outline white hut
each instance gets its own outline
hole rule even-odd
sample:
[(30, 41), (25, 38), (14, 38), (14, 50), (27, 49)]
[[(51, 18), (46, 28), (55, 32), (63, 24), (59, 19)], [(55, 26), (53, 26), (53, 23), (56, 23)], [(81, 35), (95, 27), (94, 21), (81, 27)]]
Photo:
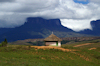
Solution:
[(61, 42), (62, 40), (53, 34), (50, 35), (50, 36), (44, 39), (45, 43), (45, 46), (56, 46), (60, 47), (61, 46)]

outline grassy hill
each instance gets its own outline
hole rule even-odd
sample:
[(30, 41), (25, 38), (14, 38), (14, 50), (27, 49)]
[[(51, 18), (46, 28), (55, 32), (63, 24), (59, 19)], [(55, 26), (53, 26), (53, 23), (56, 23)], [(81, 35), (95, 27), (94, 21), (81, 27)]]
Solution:
[[(100, 43), (98, 42), (96, 43), (95, 41), (99, 41), (99, 39), (97, 40), (93, 40), (91, 44), (87, 45), (85, 45), (77, 47), (73, 47), (73, 46), (78, 45), (85, 44), (91, 41), (86, 42), (88, 41), (77, 42), (70, 44), (63, 44), (62, 47), (68, 49), (73, 49), (78, 51), (73, 51), (65, 52), (60, 50), (54, 49), (56, 48), (52, 49), (39, 49), (33, 48), (29, 46), (25, 45), (8, 45), (8, 47), (0, 47), (0, 65), (3, 66), (100, 66)], [(91, 48), (97, 48), (95, 49), (88, 50)]]

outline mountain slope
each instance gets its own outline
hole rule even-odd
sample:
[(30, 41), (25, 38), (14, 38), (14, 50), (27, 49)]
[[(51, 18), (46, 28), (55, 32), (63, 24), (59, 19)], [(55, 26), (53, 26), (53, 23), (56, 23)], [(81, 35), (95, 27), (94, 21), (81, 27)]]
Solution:
[(0, 28), (0, 35), (6, 32), (13, 30), (15, 28)]
[(44, 38), (50, 35), (52, 32), (53, 31), (55, 35), (57, 35), (59, 37), (73, 37), (86, 36), (86, 35), (81, 34), (77, 33), (72, 30), (67, 28), (67, 27), (62, 26), (60, 20), (58, 19), (49, 19), (49, 20), (38, 17), (29, 17), (28, 19), (27, 17), (27, 22), (25, 22), (25, 24), (19, 27), (17, 27), (10, 31), (6, 32), (1, 35), (0, 34), (0, 38), (1, 36), (0, 41), (3, 41), (5, 38), (10, 42), (18, 40), (30, 39), (43, 38)]

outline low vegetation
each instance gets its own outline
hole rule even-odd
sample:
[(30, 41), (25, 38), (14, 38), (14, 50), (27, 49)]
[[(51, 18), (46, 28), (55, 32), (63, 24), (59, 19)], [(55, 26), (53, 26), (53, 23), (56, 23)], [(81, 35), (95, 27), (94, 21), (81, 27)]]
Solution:
[(44, 41), (38, 41), (34, 42), (26, 42), (28, 43), (35, 46), (44, 46)]
[[(98, 38), (97, 40), (85, 41), (79, 41), (77, 42), (73, 41), (75, 42), (70, 41), (73, 43), (70, 43), (66, 41), (63, 41), (68, 43), (62, 45), (62, 48), (69, 49), (73, 49), (78, 51), (64, 51), (53, 48), (51, 49), (39, 49), (31, 47), (31, 45), (10, 45), (8, 44), (7, 48), (6, 46), (4, 47), (0, 47), (0, 65), (3, 66), (100, 66), (100, 43)], [(75, 47), (73, 46), (77, 46), (75, 45), (81, 45), (83, 46)], [(81, 44), (86, 44), (87, 43), (92, 43), (87, 45), (83, 45)]]

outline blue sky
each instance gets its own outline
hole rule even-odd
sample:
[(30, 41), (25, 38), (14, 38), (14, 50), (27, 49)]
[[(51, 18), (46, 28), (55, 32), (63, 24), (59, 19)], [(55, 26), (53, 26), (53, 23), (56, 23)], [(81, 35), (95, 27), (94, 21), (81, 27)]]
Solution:
[(75, 4), (76, 3), (88, 4), (89, 2), (89, 0), (84, 0), (86, 1), (82, 0), (74, 0)]

